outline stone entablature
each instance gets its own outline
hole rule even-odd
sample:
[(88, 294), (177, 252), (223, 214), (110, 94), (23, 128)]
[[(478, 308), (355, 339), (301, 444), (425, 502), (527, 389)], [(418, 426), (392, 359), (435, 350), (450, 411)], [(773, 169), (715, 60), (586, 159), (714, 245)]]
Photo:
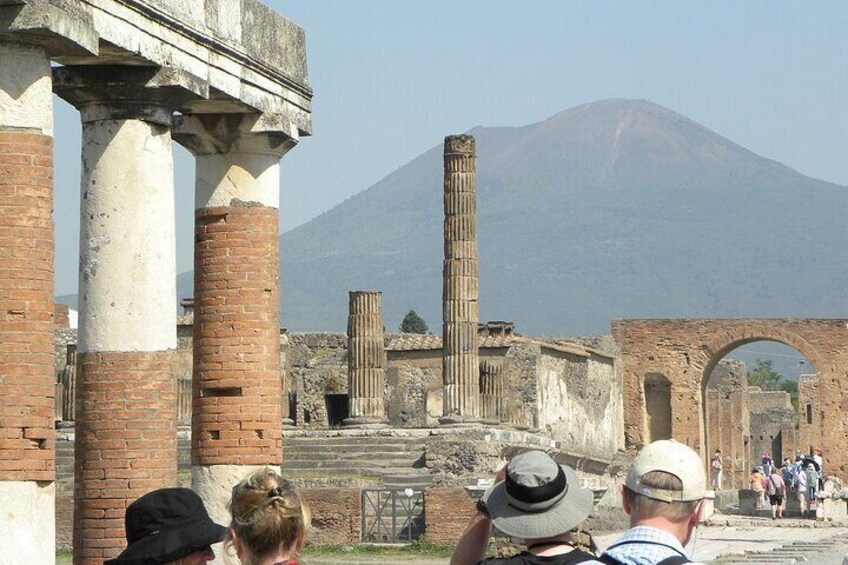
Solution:
[(307, 75), (304, 30), (256, 0), (232, 2), (225, 0), (69, 0), (58, 2), (18, 0), (0, 8), (0, 38), (34, 43), (45, 46), (52, 59), (64, 65), (154, 65), (169, 69), (176, 83), (195, 84), (201, 96), (180, 109), (186, 113), (260, 113), (268, 126), (295, 139), (311, 133), (310, 103), (312, 94)]

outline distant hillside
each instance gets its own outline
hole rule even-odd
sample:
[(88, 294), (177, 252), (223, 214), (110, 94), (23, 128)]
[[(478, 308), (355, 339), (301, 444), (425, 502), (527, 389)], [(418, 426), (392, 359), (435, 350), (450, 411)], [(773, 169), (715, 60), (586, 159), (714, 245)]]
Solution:
[[(842, 267), (848, 263), (848, 192), (844, 187), (812, 179), (785, 166), (759, 156), (680, 115), (647, 101), (607, 100), (566, 110), (538, 123), (522, 127), (477, 127), (470, 131), (478, 138), (478, 227), (481, 319), (513, 320), (524, 334), (571, 335), (609, 332), (609, 319), (625, 317), (845, 316), (848, 291)], [(282, 324), (294, 330), (339, 330), (345, 328), (348, 290), (375, 289), (383, 290), (385, 326), (396, 330), (404, 313), (414, 308), (438, 334), (441, 324), (442, 208), (441, 146), (434, 147), (376, 184), (281, 238)], [(180, 275), (180, 296), (191, 295), (191, 272)]]

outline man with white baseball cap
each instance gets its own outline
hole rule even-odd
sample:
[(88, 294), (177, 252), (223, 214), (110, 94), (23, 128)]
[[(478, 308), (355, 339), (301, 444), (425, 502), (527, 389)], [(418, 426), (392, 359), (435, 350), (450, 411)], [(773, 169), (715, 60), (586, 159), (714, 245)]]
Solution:
[(703, 464), (698, 454), (687, 446), (672, 440), (660, 440), (645, 446), (638, 454), (630, 466), (622, 492), (624, 510), (630, 517), (630, 529), (608, 547), (599, 560), (604, 563), (615, 565), (675, 565), (691, 563), (684, 550), (701, 518), (701, 511), (706, 493), (706, 476)]
[[(581, 563), (596, 563), (596, 557), (573, 546), (570, 532), (588, 517), (593, 507), (593, 493), (582, 487), (576, 474), (570, 467), (558, 465), (551, 457), (540, 451), (530, 451), (514, 457), (498, 475), (496, 484), (487, 491), (478, 503), (477, 512), (462, 534), (450, 562), (451, 565), (472, 565), (478, 563), (489, 565), (569, 565)], [(503, 534), (523, 541), (527, 551), (513, 557), (483, 559), (493, 527)]]

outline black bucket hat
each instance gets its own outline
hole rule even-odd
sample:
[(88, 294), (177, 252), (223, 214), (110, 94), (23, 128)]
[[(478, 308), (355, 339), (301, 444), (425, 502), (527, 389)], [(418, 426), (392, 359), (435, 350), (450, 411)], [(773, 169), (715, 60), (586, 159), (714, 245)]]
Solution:
[(588, 517), (593, 507), (593, 495), (591, 491), (582, 487), (576, 474), (570, 467), (558, 465), (550, 456), (540, 451), (531, 451), (514, 457), (507, 466), (506, 479), (494, 485), (484, 496), (487, 508), (495, 528), (505, 535), (522, 539), (536, 539), (549, 537), (569, 532)]
[(228, 529), (213, 522), (209, 516), (199, 496), (188, 488), (168, 488), (154, 491), (147, 494), (130, 504), (126, 511), (125, 527), (128, 546), (118, 557), (105, 561), (103, 565), (163, 565), (179, 559), (223, 540)]

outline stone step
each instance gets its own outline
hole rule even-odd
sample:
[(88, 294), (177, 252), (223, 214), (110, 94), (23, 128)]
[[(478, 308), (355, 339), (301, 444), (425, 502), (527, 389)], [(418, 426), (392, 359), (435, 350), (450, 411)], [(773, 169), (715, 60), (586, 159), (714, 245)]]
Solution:
[(331, 436), (289, 437), (283, 436), (283, 445), (314, 446), (339, 445), (366, 445), (371, 446), (376, 445), (409, 446), (422, 447), (426, 444), (424, 440), (415, 438), (409, 439), (385, 436)]
[(411, 468), (417, 465), (423, 468), (423, 463), (420, 458), (412, 459), (385, 459), (381, 460), (375, 459), (361, 461), (361, 464), (357, 465), (355, 460), (343, 459), (284, 459), (282, 466), (283, 469), (335, 468), (350, 467), (367, 467), (383, 468), (388, 467)]
[(291, 461), (304, 461), (308, 460), (312, 461), (333, 460), (367, 460), (378, 461), (388, 459), (417, 460), (423, 458), (423, 452), (409, 451), (363, 451), (359, 448), (355, 451), (344, 451), (340, 452), (334, 451), (313, 451), (305, 452), (298, 449), (290, 449), (284, 450), (284, 459)]

